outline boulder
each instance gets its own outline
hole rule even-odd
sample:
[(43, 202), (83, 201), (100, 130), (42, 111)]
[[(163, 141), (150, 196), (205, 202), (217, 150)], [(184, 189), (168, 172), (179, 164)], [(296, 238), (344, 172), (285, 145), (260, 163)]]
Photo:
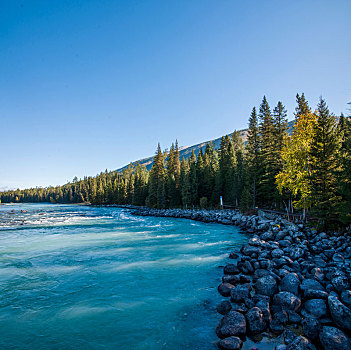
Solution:
[(242, 336), (246, 334), (246, 320), (244, 316), (240, 313), (232, 310), (228, 314), (223, 317), (216, 329), (216, 333), (218, 337), (222, 339), (233, 336)]
[(224, 300), (218, 304), (216, 308), (217, 312), (223, 315), (227, 314), (232, 308), (232, 307), (231, 303), (227, 300)]
[(234, 286), (231, 284), (226, 282), (221, 284), (218, 287), (218, 291), (221, 295), (225, 297), (229, 297), (231, 293), (231, 290)]
[(249, 285), (245, 284), (247, 285), (238, 285), (232, 288), (230, 292), (231, 299), (235, 302), (241, 302), (245, 300), (249, 295)]
[(311, 299), (304, 303), (303, 308), (303, 314), (304, 316), (308, 316), (310, 315), (315, 317), (319, 319), (327, 316), (328, 312), (326, 301), (322, 299)]
[(224, 274), (231, 275), (239, 274), (240, 272), (238, 268), (235, 264), (229, 264), (224, 267)]
[(289, 292), (297, 296), (298, 296), (298, 294), (300, 282), (296, 274), (294, 273), (289, 273), (282, 279), (279, 285), (279, 290)]
[(346, 330), (351, 331), (351, 309), (346, 306), (339, 301), (337, 297), (333, 296), (329, 296), (328, 299), (329, 310), (333, 320), (337, 326), (344, 330)]
[(256, 293), (264, 295), (271, 297), (277, 292), (277, 285), (276, 281), (272, 276), (268, 275), (258, 279), (255, 284), (255, 287)]
[(302, 291), (309, 290), (320, 290), (324, 291), (324, 288), (317, 280), (313, 279), (307, 279), (305, 278), (302, 282), (300, 286), (300, 288)]
[(342, 303), (346, 305), (347, 307), (351, 308), (351, 290), (346, 290), (342, 291), (340, 298), (341, 296), (341, 299)]
[(296, 311), (300, 308), (301, 304), (301, 302), (300, 298), (289, 292), (279, 292), (279, 293), (275, 295), (273, 299), (273, 303), (278, 306), (283, 310), (287, 311), (288, 310)]
[(258, 307), (252, 307), (246, 314), (246, 318), (247, 322), (248, 330), (251, 334), (258, 334), (262, 332), (266, 329), (266, 321), (263, 314), (262, 310)]
[(306, 317), (302, 322), (302, 328), (305, 335), (312, 340), (316, 340), (318, 338), (321, 327), (321, 325), (318, 319), (313, 317)]
[(239, 337), (232, 336), (227, 338), (226, 338), (219, 341), (218, 344), (219, 349), (224, 350), (238, 350), (242, 348), (243, 343)]
[(341, 275), (336, 277), (331, 280), (332, 284), (337, 292), (340, 293), (344, 290), (348, 290), (351, 287), (348, 279), (345, 275)]
[(302, 336), (298, 336), (300, 337), (296, 337), (293, 342), (288, 345), (287, 350), (316, 350), (315, 346), (306, 338)]
[(321, 344), (322, 344), (325, 350), (350, 350), (351, 348), (351, 343), (349, 338), (342, 331), (335, 327), (323, 326), (319, 336)]

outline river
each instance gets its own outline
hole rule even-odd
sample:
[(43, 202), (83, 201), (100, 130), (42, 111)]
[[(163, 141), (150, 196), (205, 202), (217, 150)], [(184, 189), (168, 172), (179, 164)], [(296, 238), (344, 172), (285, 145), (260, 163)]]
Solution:
[(231, 250), (239, 248), (249, 238), (235, 227), (216, 224), (207, 224), (184, 219), (145, 217), (133, 217), (128, 210), (112, 207), (93, 207), (74, 205), (31, 204), (0, 205), (0, 348), (11, 349), (117, 349), (121, 350), (146, 349), (216, 349), (215, 326), (220, 318), (214, 307), (222, 299), (216, 290), (222, 274), (222, 266), (229, 262), (228, 255)]

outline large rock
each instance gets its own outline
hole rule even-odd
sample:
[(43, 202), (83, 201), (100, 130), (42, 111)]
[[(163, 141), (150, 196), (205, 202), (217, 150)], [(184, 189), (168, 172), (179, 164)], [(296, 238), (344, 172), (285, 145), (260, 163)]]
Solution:
[(252, 307), (246, 314), (246, 318), (247, 322), (248, 330), (251, 334), (258, 334), (262, 332), (266, 329), (266, 322), (263, 313), (261, 309), (257, 307)]
[(303, 315), (306, 316), (310, 315), (315, 317), (319, 319), (322, 318), (326, 317), (328, 313), (326, 301), (322, 299), (311, 299), (304, 303), (303, 308)]
[(351, 344), (350, 340), (342, 331), (337, 328), (334, 327), (324, 326), (321, 331), (320, 334), (320, 341), (323, 346), (325, 350), (350, 350), (351, 348)]
[(300, 282), (296, 274), (294, 273), (289, 273), (282, 279), (279, 285), (279, 290), (282, 291), (286, 291), (298, 296), (298, 294)]
[(224, 267), (224, 274), (231, 275), (239, 274), (240, 272), (238, 268), (235, 264), (229, 264)]
[(346, 330), (351, 331), (351, 309), (346, 306), (339, 301), (337, 297), (333, 296), (329, 296), (328, 299), (328, 303), (331, 316), (337, 326), (344, 330)]
[(240, 313), (236, 311), (230, 311), (227, 315), (223, 317), (216, 329), (216, 333), (218, 337), (222, 339), (233, 336), (238, 336), (245, 335), (246, 333), (246, 320), (244, 316)]
[(231, 289), (235, 286), (231, 285), (233, 284), (227, 283), (226, 282), (221, 284), (218, 287), (218, 291), (221, 295), (225, 297), (229, 297), (231, 292)]
[(304, 279), (301, 284), (300, 287), (300, 288), (302, 291), (307, 290), (320, 290), (324, 291), (324, 287), (317, 281), (314, 279)]
[(275, 295), (273, 299), (273, 303), (278, 306), (283, 310), (287, 311), (288, 310), (296, 311), (300, 308), (301, 304), (301, 302), (300, 298), (289, 292), (279, 292), (279, 293)]
[(218, 344), (219, 349), (224, 350), (238, 350), (242, 348), (243, 343), (239, 337), (232, 336), (227, 338), (226, 338), (219, 341)]
[(245, 300), (249, 295), (249, 285), (245, 284), (247, 285), (238, 285), (232, 288), (230, 292), (231, 299), (235, 302), (240, 302)]
[(255, 284), (255, 289), (257, 294), (260, 294), (271, 297), (277, 292), (277, 285), (276, 281), (272, 276), (268, 275), (258, 279)]
[(316, 350), (315, 346), (306, 338), (302, 336), (298, 336), (300, 337), (295, 338), (293, 342), (288, 345), (287, 350)]
[(306, 317), (302, 322), (302, 327), (305, 335), (309, 338), (313, 340), (315, 340), (318, 338), (320, 331), (321, 325), (318, 319), (317, 319), (313, 317)]

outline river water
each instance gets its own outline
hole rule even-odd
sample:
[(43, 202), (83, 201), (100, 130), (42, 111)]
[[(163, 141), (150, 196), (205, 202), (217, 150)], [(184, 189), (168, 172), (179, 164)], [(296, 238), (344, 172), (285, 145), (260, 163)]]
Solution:
[(216, 336), (214, 330), (220, 317), (215, 310), (216, 304), (222, 299), (216, 290), (222, 274), (222, 266), (229, 262), (228, 253), (246, 242), (248, 237), (233, 226), (201, 223), (183, 219), (144, 217), (134, 217), (125, 209), (69, 205), (35, 204), (0, 205), (0, 349), (116, 349), (120, 350), (147, 349), (215, 349)]

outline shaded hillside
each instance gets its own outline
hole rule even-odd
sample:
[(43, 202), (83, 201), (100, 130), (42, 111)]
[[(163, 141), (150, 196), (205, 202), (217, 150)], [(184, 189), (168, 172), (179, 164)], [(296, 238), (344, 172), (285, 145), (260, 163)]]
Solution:
[[(218, 149), (220, 145), (221, 139), (221, 137), (218, 138), (213, 140), (207, 141), (191, 146), (181, 147), (180, 150), (180, 159), (184, 158), (187, 159), (191, 156), (193, 150), (194, 150), (196, 157), (201, 149), (204, 153), (206, 145), (206, 144), (212, 141), (213, 145), (214, 145), (214, 149)], [(131, 164), (135, 165), (139, 163), (146, 166), (147, 169), (150, 170), (152, 166), (154, 156), (151, 156), (131, 163)], [(242, 138), (245, 143), (246, 141), (247, 133), (248, 129), (241, 129), (243, 130), (239, 130), (241, 138)], [(291, 132), (293, 125), (294, 121), (289, 121), (289, 133)], [(127, 165), (123, 167), (118, 169), (116, 171), (120, 171), (129, 166)], [(228, 135), (232, 136), (232, 132)]]

